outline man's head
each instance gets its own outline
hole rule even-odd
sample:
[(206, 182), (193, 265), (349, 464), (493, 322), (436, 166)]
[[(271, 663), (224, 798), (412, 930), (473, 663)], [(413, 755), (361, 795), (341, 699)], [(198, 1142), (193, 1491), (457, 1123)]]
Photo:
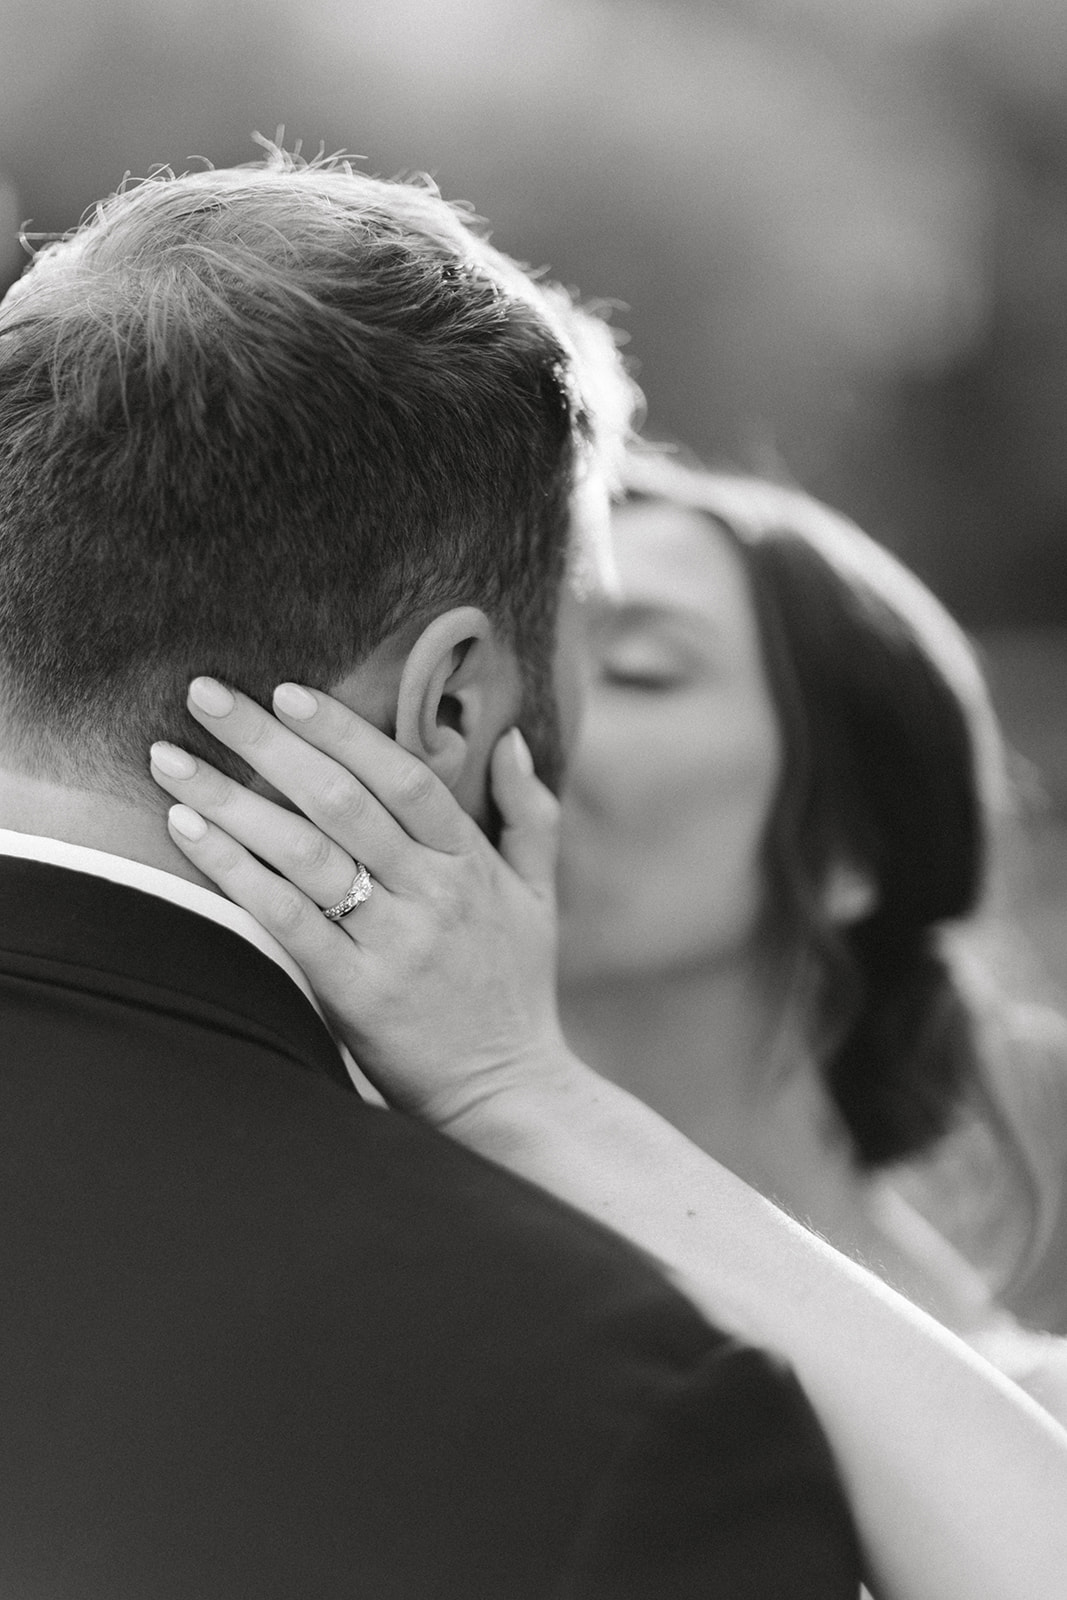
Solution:
[(168, 736), (226, 765), (183, 709), (188, 678), (203, 671), (235, 683), (263, 702), (282, 677), (338, 689), (427, 756), (457, 788), (477, 810), (491, 736), (518, 713), (550, 779), (559, 761), (550, 671), (574, 486), (597, 465), (605, 433), (624, 418), (628, 396), (604, 328), (577, 314), (562, 292), (535, 284), (427, 187), (373, 180), (337, 162), (302, 165), (273, 151), (261, 166), (153, 179), (103, 202), (75, 234), (43, 251), (0, 308), (0, 707), (9, 765), (129, 798), (142, 781), (150, 739)]

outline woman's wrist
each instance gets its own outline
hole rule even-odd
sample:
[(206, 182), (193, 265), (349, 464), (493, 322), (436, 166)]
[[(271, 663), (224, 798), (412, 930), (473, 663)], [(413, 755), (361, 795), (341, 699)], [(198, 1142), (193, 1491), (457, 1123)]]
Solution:
[(420, 1111), (420, 1115), (440, 1131), (478, 1153), (512, 1168), (514, 1156), (525, 1151), (525, 1160), (535, 1167), (545, 1152), (568, 1140), (567, 1121), (580, 1106), (583, 1111), (595, 1100), (597, 1085), (603, 1082), (575, 1056), (560, 1036), (506, 1061), (498, 1061), (490, 1068), (473, 1072), (467, 1081), (444, 1086)]
[[(459, 1142), (543, 1188), (626, 1237), (660, 1261), (666, 1271), (711, 1315), (742, 1337), (765, 1336), (765, 1326), (757, 1327), (747, 1304), (748, 1274), (743, 1250), (733, 1248), (728, 1238), (732, 1204), (752, 1205), (772, 1213), (785, 1226), (786, 1218), (729, 1172), (703, 1154), (652, 1109), (581, 1062), (564, 1044), (559, 1049), (508, 1074), (497, 1072), (489, 1092), (469, 1100), (446, 1121), (435, 1119), (435, 1125)], [(686, 1269), (706, 1255), (720, 1264), (694, 1294)], [(736, 1277), (744, 1282), (743, 1290), (729, 1289)]]

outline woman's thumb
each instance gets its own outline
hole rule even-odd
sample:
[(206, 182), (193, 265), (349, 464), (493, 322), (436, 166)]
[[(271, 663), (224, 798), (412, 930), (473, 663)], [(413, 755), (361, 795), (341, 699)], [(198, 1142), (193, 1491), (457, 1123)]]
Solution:
[(500, 738), (493, 752), (491, 763), (492, 792), (503, 822), (499, 846), (501, 855), (520, 878), (541, 895), (554, 893), (559, 831), (559, 802), (536, 776), (529, 748), (519, 729), (515, 726)]

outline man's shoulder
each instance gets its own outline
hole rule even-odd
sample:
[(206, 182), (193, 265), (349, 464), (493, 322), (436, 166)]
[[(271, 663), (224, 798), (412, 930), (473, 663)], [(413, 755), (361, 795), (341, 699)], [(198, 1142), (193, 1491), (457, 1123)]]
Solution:
[(11, 1308), (2, 1339), (0, 1486), (26, 1508), (10, 1559), (62, 1600), (129, 1600), (146, 1591), (188, 1594), (228, 1573), (228, 1593), (270, 1600), (307, 1589), (341, 1600), (358, 1571), (368, 1593), (461, 1600), (476, 1592), (524, 1600), (724, 1594), (846, 1600), (854, 1559), (851, 1531), (824, 1440), (794, 1381), (767, 1358), (709, 1327), (650, 1262), (606, 1230), (403, 1116), (361, 1105), (335, 1085), (263, 1053), (251, 1066), (262, 1101), (232, 1091), (188, 1104), (189, 1080), (178, 1073), (132, 1117), (94, 1084), (75, 1097), (48, 1095), (5, 1156), (9, 1205), (0, 1261)]
[[(390, 1148), (384, 1192), (439, 1194), (441, 1228), (472, 1272), (459, 1280), (469, 1310), (491, 1306), (490, 1347), (501, 1374), (516, 1360), (534, 1431), (525, 1444), (531, 1458), (570, 1483), (572, 1519), (559, 1548), (552, 1597), (635, 1597), (669, 1592), (674, 1600), (717, 1594), (843, 1600), (857, 1592), (858, 1557), (852, 1523), (824, 1434), (796, 1378), (783, 1362), (712, 1325), (671, 1285), (659, 1264), (603, 1226), (536, 1188), (398, 1116), (378, 1113), (369, 1127)], [(409, 1142), (418, 1152), (413, 1192), (395, 1152)], [(571, 1456), (566, 1466), (554, 1454), (561, 1447)]]
[[(134, 945), (150, 931), (129, 891), (105, 897), (126, 918), (121, 939), (62, 938), (58, 899), (35, 951), (0, 960), (5, 1219), (0, 1260), (9, 1309), (0, 1343), (0, 1492), (26, 1509), (0, 1573), (10, 1588), (87, 1600), (220, 1589), (236, 1596), (349, 1595), (354, 1571), (368, 1593), (404, 1596), (626, 1596), (736, 1592), (716, 1581), (807, 1520), (800, 1548), (781, 1559), (790, 1588), (750, 1585), (736, 1593), (838, 1596), (840, 1586), (791, 1584), (798, 1571), (841, 1569), (843, 1511), (821, 1435), (790, 1377), (706, 1324), (652, 1263), (606, 1229), (402, 1114), (369, 1107), (326, 1070), (322, 1026), (299, 994), (283, 1007), (269, 962), (220, 929), (189, 951), (179, 921), (143, 960)], [(612, 1551), (639, 1506), (644, 1551), (630, 1578)], [(238, 977), (244, 1003), (229, 1002)]]

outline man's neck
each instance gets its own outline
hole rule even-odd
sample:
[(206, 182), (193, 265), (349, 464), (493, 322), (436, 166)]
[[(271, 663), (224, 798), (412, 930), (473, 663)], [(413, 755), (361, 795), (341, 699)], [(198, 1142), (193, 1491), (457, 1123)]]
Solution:
[(50, 838), (106, 852), (148, 865), (212, 890), (217, 887), (196, 870), (171, 840), (166, 827), (167, 799), (161, 794), (157, 805), (148, 795), (143, 802), (123, 800), (109, 794), (74, 787), (12, 769), (0, 768), (0, 827), (29, 835)]

